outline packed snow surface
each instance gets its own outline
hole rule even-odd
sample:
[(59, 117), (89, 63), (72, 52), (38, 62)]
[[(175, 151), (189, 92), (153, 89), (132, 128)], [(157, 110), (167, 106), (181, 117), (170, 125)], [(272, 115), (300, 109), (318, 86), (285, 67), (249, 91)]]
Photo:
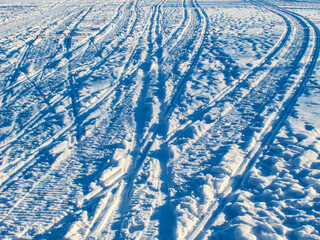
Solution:
[(0, 0), (0, 239), (9, 239), (251, 239), (320, 239), (320, 66), (319, 62), (320, 36), (320, 1), (204, 0)]

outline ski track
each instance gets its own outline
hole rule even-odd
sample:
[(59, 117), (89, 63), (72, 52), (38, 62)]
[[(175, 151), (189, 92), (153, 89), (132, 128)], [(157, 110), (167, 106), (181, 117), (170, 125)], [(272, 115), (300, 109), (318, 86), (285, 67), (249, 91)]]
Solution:
[[(69, 58), (82, 48), (90, 43), (95, 44), (94, 42), (104, 37), (108, 34), (110, 26), (115, 25), (116, 30), (113, 30), (116, 32), (124, 24), (117, 24), (123, 16), (128, 15), (122, 11), (125, 6), (125, 3), (129, 1), (124, 1), (119, 7), (116, 11), (116, 15), (114, 16), (112, 20), (105, 25), (101, 27), (98, 32), (89, 37), (76, 46), (71, 49), (71, 45), (67, 53), (63, 53), (63, 54), (59, 56), (60, 48), (52, 55), (48, 58), (50, 59), (48, 63), (44, 65), (43, 70), (38, 71), (31, 76), (27, 76), (25, 79), (18, 82), (7, 87), (4, 91), (9, 91), (13, 88), (23, 83), (27, 80), (29, 81), (36, 78), (40, 76), (39, 82), (46, 77), (46, 78), (60, 70), (67, 65), (69, 66), (72, 62), (76, 60), (80, 57), (85, 54), (87, 50), (83, 50), (85, 52), (74, 57)], [(65, 35), (71, 35), (71, 38), (77, 27), (86, 16), (92, 8), (91, 6), (87, 13), (78, 20), (78, 22), (69, 23), (75, 25), (70, 29), (67, 28), (70, 26), (66, 26), (64, 31), (59, 31)], [(59, 67), (48, 75), (44, 75), (44, 71), (49, 68), (52, 63), (60, 61), (67, 56), (69, 56), (67, 63)], [(102, 55), (101, 50), (97, 49), (97, 55)], [(95, 70), (99, 67), (98, 63), (97, 65), (92, 68)], [(16, 68), (15, 71), (19, 72), (19, 68)], [(62, 46), (65, 44), (63, 43), (60, 45)], [(83, 12), (82, 10), (79, 15)], [(92, 73), (87, 75), (90, 76)], [(106, 59), (104, 58), (102, 62)]]
[[(179, 138), (191, 129), (199, 125), (199, 119), (203, 119), (205, 115), (217, 106), (225, 101), (225, 99), (231, 98), (236, 95), (244, 89), (248, 88), (248, 84), (253, 85), (249, 88), (251, 92), (256, 85), (260, 83), (261, 79), (257, 78), (256, 82), (249, 83), (252, 78), (263, 69), (266, 64), (267, 66), (277, 53), (281, 52), (279, 51), (285, 52), (287, 48), (283, 49), (289, 41), (289, 39), (292, 29), (289, 21), (286, 17), (281, 14), (276, 13), (283, 18), (286, 24), (287, 28), (286, 32), (274, 48), (270, 50), (268, 54), (262, 59), (261, 59), (257, 65), (252, 68), (246, 73), (234, 84), (224, 89), (214, 97), (212, 101), (207, 104), (205, 108), (201, 108), (191, 115), (187, 116), (191, 121), (187, 122), (187, 124), (183, 124), (177, 129), (171, 133), (166, 141), (169, 143)], [(250, 92), (248, 92), (235, 101), (239, 101), (246, 96)], [(224, 115), (220, 115), (220, 117)]]
[[(39, 114), (34, 117), (26, 124), (24, 128), (22, 128), (19, 133), (18, 131), (18, 136), (12, 140), (6, 143), (5, 148), (1, 151), (5, 152), (10, 146), (13, 142), (19, 140), (19, 136), (21, 137), (25, 134), (26, 134), (25, 128), (29, 127), (29, 128), (33, 129), (32, 128), (36, 127), (36, 123), (38, 122), (49, 113), (52, 112), (53, 106), (45, 100), (45, 101), (50, 109), (49, 111), (46, 111), (46, 109), (43, 109), (39, 112), (43, 114)], [(74, 27), (70, 31), (74, 31), (79, 24), (83, 20), (90, 10), (90, 8), (81, 18), (74, 23)], [(18, 171), (14, 173), (15, 174), (7, 179), (9, 179), (10, 181), (14, 178), (12, 177), (15, 176), (20, 172), (20, 170), (24, 168), (25, 167), (27, 167), (31, 164), (27, 161), (26, 160), (26, 165), (18, 170)], [(44, 97), (44, 95), (38, 87), (27, 77), (32, 84), (35, 89), (40, 93), (40, 95)], [(49, 139), (48, 141), (41, 146), (36, 149), (36, 151), (41, 149), (44, 147), (47, 147), (48, 142), (52, 141), (52, 139)], [(5, 183), (1, 183), (1, 188), (7, 184), (8, 182), (7, 180)], [(35, 156), (35, 152), (34, 152), (30, 155), (32, 156), (31, 158)], [(78, 14), (81, 15), (81, 13)]]
[(291, 32), (292, 31), (289, 20), (283, 15), (277, 12), (270, 10), (281, 17), (285, 22), (287, 27), (286, 31), (283, 36), (275, 46), (270, 50), (268, 54), (261, 59), (258, 64), (252, 67), (248, 72), (243, 74), (241, 78), (234, 84), (226, 88), (220, 93), (215, 96), (212, 101), (207, 104), (205, 108), (202, 107), (190, 116), (187, 116), (191, 119), (191, 123), (186, 124), (181, 126), (175, 134), (172, 134), (167, 141), (169, 142), (178, 137), (190, 128), (194, 126), (198, 119), (203, 119), (204, 115), (210, 111), (215, 106), (220, 102), (223, 101), (226, 96), (231, 96), (235, 94), (235, 92), (244, 87), (248, 84), (249, 79), (259, 72), (265, 65), (270, 64), (270, 60), (272, 60), (276, 54), (278, 54), (285, 46), (288, 43)]
[[(165, 1), (161, 0), (153, 7), (153, 11), (150, 17), (147, 38), (147, 55), (145, 58), (145, 63), (141, 67), (145, 77), (143, 77), (142, 89), (139, 98), (136, 113), (135, 120), (137, 123), (137, 134), (135, 138), (137, 146), (135, 150), (132, 151), (137, 155), (143, 141), (139, 140), (139, 139), (143, 138), (143, 129), (147, 119), (144, 118), (150, 117), (150, 110), (146, 105), (148, 102), (144, 100), (146, 99), (149, 86), (149, 82), (153, 80), (148, 77), (148, 73), (151, 69), (152, 63), (153, 42), (152, 38), (155, 27), (154, 25), (157, 24), (156, 19), (159, 14), (159, 10), (161, 6)], [(122, 198), (119, 213), (120, 211), (120, 219), (118, 225), (120, 227), (115, 236), (115, 239), (121, 239), (123, 233), (121, 231), (126, 212), (127, 212), (127, 206), (129, 202), (130, 197), (133, 185), (134, 178), (135, 178), (138, 171), (139, 165), (137, 160), (133, 160), (134, 162), (132, 171), (132, 176), (130, 175), (127, 181), (128, 182), (122, 194)], [(139, 119), (141, 116), (141, 111), (147, 114), (143, 115), (144, 119)], [(134, 157), (136, 159), (138, 158), (135, 155)]]
[[(13, 70), (11, 74), (7, 77), (8, 79), (6, 82), (5, 86), (4, 91), (6, 91), (10, 90), (18, 84), (23, 83), (23, 81), (18, 81), (20, 82), (16, 83), (15, 82), (20, 72), (26, 71), (27, 70), (25, 66), (24, 66), (27, 59), (26, 60), (28, 54), (32, 48), (35, 42), (42, 36), (46, 34), (47, 34), (48, 30), (54, 31), (54, 29), (50, 29), (54, 23), (54, 25), (61, 23), (63, 23), (64, 19), (58, 21), (56, 20), (55, 19), (53, 23), (48, 24), (48, 26), (44, 28), (41, 28), (38, 32), (33, 38), (28, 40), (25, 44), (27, 46), (24, 46), (25, 50), (21, 54), (20, 58), (16, 64), (17, 65)], [(83, 11), (80, 11), (76, 17), (76, 19), (80, 16)], [(67, 27), (73, 23), (74, 22), (70, 22), (66, 27)], [(69, 20), (67, 19), (71, 17), (70, 16), (66, 16), (68, 17), (64, 20)], [(58, 29), (59, 25), (55, 27)], [(29, 62), (31, 58), (28, 58)], [(77, 14), (72, 14), (75, 15)]]
[[(133, 186), (133, 182), (146, 159), (153, 145), (158, 134), (165, 134), (165, 128), (166, 123), (170, 117), (171, 112), (171, 108), (176, 104), (177, 100), (182, 93), (182, 89), (188, 80), (193, 69), (198, 61), (203, 48), (203, 44), (206, 33), (201, 33), (204, 35), (199, 39), (202, 39), (201, 43), (196, 52), (190, 67), (186, 75), (182, 78), (175, 91), (172, 98), (171, 102), (167, 104), (160, 108), (164, 111), (159, 113), (160, 118), (159, 120), (159, 124), (155, 131), (150, 136), (146, 137), (146, 141), (142, 141), (144, 147), (140, 147), (136, 148), (141, 152), (141, 157), (138, 157), (135, 165), (135, 169), (130, 176), (129, 183), (129, 189), (125, 191), (131, 194)], [(169, 192), (169, 185), (167, 181), (167, 177), (166, 160), (160, 160), (160, 164), (162, 172), (161, 178), (164, 182), (164, 191), (168, 196)], [(169, 239), (173, 238), (174, 234), (173, 230), (165, 229), (161, 230), (161, 225), (168, 226), (168, 223), (160, 222), (160, 238), (165, 238)], [(199, 20), (199, 23), (203, 21), (204, 17), (202, 17), (199, 10), (199, 6), (192, 2), (192, 9), (195, 10), (195, 14)], [(168, 206), (169, 212), (166, 214), (172, 214), (170, 205), (170, 199), (167, 195), (165, 206)], [(170, 216), (164, 216), (165, 220), (172, 221), (174, 215)], [(204, 32), (207, 32), (207, 28), (208, 24), (205, 23)], [(123, 205), (126, 206), (127, 205), (126, 201)], [(174, 227), (173, 223), (170, 227)], [(168, 211), (164, 206), (165, 211)], [(161, 62), (164, 60), (160, 60), (160, 64)], [(161, 215), (161, 211), (159, 214)]]
[[(32, 31), (28, 31), (29, 35), (30, 33), (34, 36), (25, 36), (29, 38), (19, 47), (6, 53), (6, 59), (4, 62), (8, 61), (15, 53), (19, 52), (20, 54), (19, 60), (17, 62), (11, 71), (11, 73), (7, 78), (4, 85), (8, 85), (11, 83), (10, 82), (14, 81), (17, 76), (19, 73), (19, 71), (23, 71), (22, 66), (25, 62), (26, 60), (26, 56), (37, 40), (39, 38), (43, 35), (44, 35), (50, 31), (52, 32), (55, 28), (56, 28), (65, 20), (69, 19), (73, 14), (67, 14), (67, 16), (65, 16), (61, 19), (55, 19), (48, 24), (44, 27), (35, 27), (37, 28), (41, 28), (34, 34), (32, 34)], [(12, 84), (9, 88), (13, 85), (15, 85), (16, 84)]]
[[(244, 160), (235, 172), (231, 177), (228, 183), (218, 195), (219, 202), (215, 203), (210, 207), (212, 212), (202, 218), (202, 220), (197, 225), (196, 229), (191, 232), (186, 239), (203, 239), (204, 235), (211, 227), (220, 212), (222, 212), (227, 203), (231, 200), (235, 192), (241, 185), (246, 176), (252, 167), (264, 148), (271, 144), (274, 138), (279, 131), (287, 117), (290, 113), (305, 85), (310, 78), (319, 56), (319, 30), (310, 20), (306, 20), (308, 25), (304, 22), (304, 18), (296, 14), (289, 11), (274, 7), (273, 4), (269, 6), (298, 20), (303, 27), (308, 29), (312, 28), (316, 35), (316, 43), (312, 52), (312, 59), (306, 65), (306, 69), (302, 81), (298, 83), (299, 85), (292, 95), (286, 99), (282, 105), (283, 111), (279, 109), (278, 118), (274, 117), (272, 121), (268, 124), (271, 127), (265, 126), (269, 131), (262, 133), (262, 137), (257, 140), (256, 146), (251, 147), (244, 159)], [(303, 48), (302, 52), (305, 53), (308, 46), (309, 39), (302, 48)], [(264, 5), (253, 2), (253, 3), (263, 7), (269, 8)]]
[[(94, 42), (97, 38), (101, 38), (105, 36), (104, 32), (106, 32), (108, 28), (112, 25), (115, 25), (121, 14), (120, 13), (123, 12), (122, 8), (124, 8), (125, 4), (128, 1), (124, 1), (119, 7), (116, 11), (117, 13), (112, 20), (105, 25), (96, 33), (89, 37), (78, 45), (71, 49), (71, 51), (67, 54), (71, 55), (78, 50), (82, 48), (91, 42), (94, 43)], [(64, 56), (65, 55), (59, 56), (57, 56), (59, 52), (59, 49), (56, 53), (49, 57), (50, 61), (46, 64), (44, 66), (42, 71), (39, 71), (28, 77), (29, 79), (33, 79), (40, 75), (41, 75), (40, 80), (43, 78), (44, 70), (45, 70), (54, 62), (60, 61)], [(24, 83), (24, 79), (14, 84), (4, 90), (10, 90), (10, 89), (15, 87), (20, 84)], [(69, 31), (67, 28), (69, 26), (67, 26), (64, 31), (59, 31), (65, 35), (67, 35)], [(78, 56), (71, 58), (73, 59), (69, 59), (69, 63), (71, 60), (71, 62), (75, 60), (81, 56), (82, 55), (76, 55)], [(51, 75), (62, 68), (62, 66), (54, 71), (49, 75)], [(75, 28), (70, 30), (73, 32)]]
[[(8, 142), (6, 142), (6, 146), (10, 147), (9, 143), (10, 145), (14, 141), (16, 141), (25, 134), (26, 134), (25, 129), (27, 127), (28, 127), (32, 130), (37, 125), (32, 125), (37, 123), (46, 116), (49, 111), (46, 111), (46, 109), (42, 109), (41, 112), (45, 112), (39, 116), (37, 115), (30, 119), (28, 123), (25, 124), (25, 127), (20, 130), (22, 132), (18, 132), (17, 137)], [(78, 82), (82, 82), (89, 78), (92, 74), (102, 66), (116, 51), (116, 50), (111, 51), (106, 57), (103, 58), (101, 62), (94, 66), (92, 71), (88, 74), (84, 76), (83, 75), (81, 80), (77, 80), (77, 85), (79, 83)], [(54, 106), (50, 106), (50, 108), (52, 108), (67, 98), (67, 94), (63, 94), (65, 93), (63, 92), (59, 94), (61, 94), (65, 95), (64, 97), (59, 99), (59, 101), (54, 102)], [(119, 47), (130, 33), (132, 33), (132, 29), (129, 34), (127, 34), (125, 38), (117, 44), (117, 48)], [(75, 100), (72, 101), (75, 103), (71, 104), (75, 106), (73, 107), (76, 108), (75, 104), (76, 106)], [(68, 51), (68, 55), (72, 54), (72, 51)], [(75, 110), (73, 111), (76, 113), (79, 111)], [(70, 67), (70, 63), (69, 61), (68, 68)], [(75, 88), (73, 85), (73, 90)], [(76, 84), (76, 83), (72, 84), (72, 85)], [(5, 151), (6, 149), (2, 150)], [(134, 25), (132, 28), (133, 29)], [(70, 68), (69, 71), (70, 73)], [(71, 77), (73, 76), (68, 76)], [(25, 89), (28, 90), (30, 89)]]
[[(101, 103), (102, 101), (106, 99), (104, 99), (100, 100), (101, 102), (96, 102), (94, 105), (90, 106), (87, 110), (82, 112), (81, 116), (78, 116), (78, 122), (80, 122), (80, 123), (84, 121), (86, 117), (87, 116), (93, 111), (97, 109), (102, 103)], [(35, 116), (35, 119), (31, 119), (33, 120), (31, 122), (35, 124), (48, 113), (45, 110), (45, 114), (39, 116)], [(66, 131), (67, 130), (73, 127), (73, 125), (69, 126), (68, 125), (67, 129), (63, 129), (60, 133), (56, 134), (55, 134), (54, 138), (58, 138), (56, 137), (59, 136), (63, 135)], [(111, 52), (104, 60), (105, 62), (112, 54)], [(32, 128), (36, 127), (36, 125), (31, 125), (30, 128), (32, 131)], [(59, 104), (59, 102), (64, 99), (59, 99), (61, 100), (55, 103), (55, 105)], [(26, 133), (25, 132), (23, 132), (19, 134), (22, 136)], [(45, 142), (51, 142), (52, 139), (49, 139)], [(44, 143), (43, 146), (45, 146), (48, 144)], [(11, 147), (9, 146), (11, 145), (7, 144), (8, 147)], [(87, 77), (88, 79), (90, 75), (88, 75)], [(97, 70), (98, 68), (94, 69)], [(110, 94), (106, 95), (109, 96)], [(14, 140), (18, 140), (18, 137), (17, 139)], [(133, 31), (129, 32), (132, 33), (132, 32)], [(120, 44), (117, 45), (120, 46)], [(10, 142), (11, 144), (13, 143), (11, 142)], [(39, 147), (40, 149), (42, 148), (40, 147)], [(123, 39), (122, 42), (124, 41)]]
[[(100, 105), (102, 105), (106, 99), (107, 99), (112, 95), (112, 91), (110, 91), (102, 98), (101, 98), (99, 102), (96, 102), (96, 104), (91, 106), (79, 116), (78, 115), (77, 123), (80, 124), (85, 121), (86, 118), (89, 117), (90, 113), (91, 113), (98, 109)], [(35, 150), (36, 152), (42, 150), (40, 149), (46, 148), (48, 144), (54, 140), (56, 141), (67, 132), (71, 129), (72, 129), (74, 125), (70, 125), (72, 126), (68, 126), (61, 131), (54, 135), (52, 139), (49, 139), (43, 144)], [(36, 125), (42, 118), (44, 118), (48, 111), (44, 110), (42, 110), (43, 113), (37, 116), (30, 120), (31, 121), (25, 125), (32, 130)], [(115, 51), (113, 51), (101, 62), (103, 63), (99, 63), (99, 67), (112, 55)], [(9, 148), (13, 141), (6, 143), (7, 148), (3, 148), (3, 152)], [(59, 104), (64, 98), (62, 98), (58, 100), (60, 101), (54, 102), (53, 108)], [(22, 137), (26, 133), (23, 128), (22, 131), (18, 135)], [(91, 74), (86, 75), (85, 78), (89, 78), (90, 76), (94, 71), (92, 71)], [(131, 34), (133, 30), (131, 30), (127, 36)], [(30, 158), (34, 158), (34, 154), (32, 154)], [(122, 42), (123, 44), (123, 41), (117, 45), (118, 48)], [(14, 139), (14, 141), (20, 140), (19, 139), (19, 138)], [(124, 74), (123, 74), (121, 78), (124, 78)], [(119, 88), (119, 84), (115, 86)], [(98, 67), (95, 67), (95, 69), (98, 69)], [(29, 167), (29, 164), (25, 165)], [(6, 184), (2, 184), (3, 187)], [(116, 104), (120, 104), (118, 103), (113, 103)], [(130, 62), (129, 60), (128, 63)]]
[[(26, 166), (25, 166), (21, 169), (19, 170), (26, 169), (28, 167), (29, 167), (33, 164), (37, 164), (37, 162), (28, 162)], [(13, 176), (12, 178), (8, 180), (11, 180), (6, 182), (6, 183), (2, 185), (2, 189), (3, 188), (7, 185), (13, 181)], [(55, 169), (51, 169), (49, 170), (51, 171), (46, 174), (51, 174), (51, 173), (56, 171)], [(28, 159), (32, 160), (30, 159), (34, 159), (38, 156), (32, 156)], [(21, 202), (22, 200), (26, 198), (26, 197), (24, 198), (15, 205), (18, 206)], [(17, 171), (15, 174), (15, 176), (21, 173), (19, 172), (21, 171)], [(47, 178), (43, 178), (45, 179), (41, 179), (42, 182)], [(12, 211), (11, 209), (10, 213), (12, 212), (14, 208), (12, 208)], [(40, 171), (42, 172), (46, 171), (44, 170)], [(35, 186), (38, 184), (34, 185)], [(62, 135), (61, 133), (60, 135)]]
[[(233, 202), (235, 192), (241, 187), (262, 151), (270, 145), (292, 110), (313, 72), (319, 57), (320, 32), (316, 25), (308, 19), (298, 14), (266, 2), (244, 1), (260, 8), (265, 9), (282, 18), (286, 28), (278, 42), (253, 66), (238, 79), (213, 97), (209, 103), (186, 116), (190, 120), (177, 127), (170, 126), (186, 93), (187, 85), (196, 71), (207, 42), (215, 40), (209, 38), (210, 19), (204, 8), (195, 0), (181, 0), (183, 17), (165, 40), (162, 28), (163, 9), (170, 0), (160, 0), (145, 7), (143, 0), (123, 0), (116, 8), (112, 18), (92, 33), (79, 40), (76, 35), (79, 28), (96, 6), (83, 6), (71, 15), (54, 21), (42, 28), (18, 50), (20, 56), (5, 81), (0, 97), (3, 109), (15, 109), (17, 102), (26, 97), (20, 108), (25, 108), (25, 121), (19, 129), (12, 130), (5, 139), (0, 135), (1, 170), (6, 176), (0, 175), (0, 235), (14, 238), (41, 239), (65, 238), (72, 239), (144, 239), (148, 238), (171, 239), (201, 239), (214, 230), (213, 225), (228, 203)], [(216, 187), (213, 197), (194, 224), (179, 237), (176, 232), (181, 230), (181, 220), (177, 214), (178, 201), (192, 196), (192, 189), (200, 173), (211, 173)], [(39, 51), (33, 58), (28, 57), (38, 41), (45, 47), (50, 35), (59, 29), (63, 36), (39, 69), (29, 74), (28, 68), (37, 65)], [(87, 85), (100, 84), (98, 78), (108, 78), (108, 66), (121, 69), (119, 75), (115, 74), (102, 90), (91, 90), (89, 97), (81, 96)], [(59, 106), (65, 106), (64, 116), (69, 116), (67, 124), (54, 125), (59, 119), (57, 110)], [(57, 90), (45, 89), (45, 84), (56, 80), (55, 75), (64, 77), (65, 82), (55, 82)], [(234, 150), (239, 155), (237, 164), (227, 157)], [(175, 180), (176, 176), (185, 176), (182, 189)], [(180, 148), (178, 158), (172, 156), (172, 147)], [(216, 159), (201, 159), (208, 150)], [(89, 65), (82, 75), (78, 75), (82, 63)], [(66, 1), (59, 1), (51, 5), (52, 10)], [(197, 159), (192, 167), (186, 158)], [(212, 114), (212, 121), (204, 121), (207, 114)], [(187, 135), (195, 129), (202, 130), (192, 136)], [(315, 34), (311, 47), (311, 32)], [(178, 70), (183, 66), (188, 66), (182, 71)], [(172, 83), (172, 90), (166, 89)], [(57, 98), (49, 99), (57, 93)], [(33, 139), (39, 133), (39, 139)]]
[[(27, 169), (29, 167), (33, 164), (35, 164), (38, 162), (34, 162), (34, 159), (36, 159), (37, 155), (31, 155), (31, 157), (29, 157), (30, 161), (25, 164), (26, 165), (22, 167), (18, 170), (20, 171), (15, 172), (13, 176), (10, 177), (8, 181), (3, 184), (2, 183), (2, 188), (4, 188), (7, 184), (12, 182), (13, 181), (13, 177), (17, 176), (23, 169)], [(43, 144), (43, 148), (42, 146), (38, 149), (36, 150), (42, 149), (47, 147), (48, 143), (46, 144), (47, 143)], [(60, 135), (64, 134), (66, 131), (64, 128), (61, 134), (60, 132)], [(46, 142), (51, 142), (51, 139), (50, 139)], [(85, 112), (87, 116), (89, 114)]]

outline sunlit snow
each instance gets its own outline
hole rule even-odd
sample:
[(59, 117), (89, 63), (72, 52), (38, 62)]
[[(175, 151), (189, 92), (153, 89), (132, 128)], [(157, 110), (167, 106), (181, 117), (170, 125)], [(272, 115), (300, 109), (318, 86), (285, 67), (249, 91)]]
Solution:
[(0, 0), (0, 239), (198, 239), (320, 239), (320, 66), (319, 61), (320, 39), (320, 1), (230, 0)]

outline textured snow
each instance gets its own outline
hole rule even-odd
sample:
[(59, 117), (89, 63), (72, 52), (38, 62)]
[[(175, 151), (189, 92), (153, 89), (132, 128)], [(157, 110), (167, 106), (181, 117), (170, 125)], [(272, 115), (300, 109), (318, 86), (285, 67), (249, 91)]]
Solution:
[(320, 3), (316, 1), (168, 0), (52, 0), (1, 0), (0, 5), (0, 239), (268, 239), (320, 239), (320, 66), (319, 62), (320, 36)]

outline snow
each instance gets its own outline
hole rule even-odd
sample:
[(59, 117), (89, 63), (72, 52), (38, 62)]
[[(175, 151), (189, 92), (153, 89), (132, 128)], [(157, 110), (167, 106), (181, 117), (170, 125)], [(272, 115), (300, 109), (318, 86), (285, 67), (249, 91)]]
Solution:
[(320, 5), (317, 1), (168, 0), (85, 0), (11, 0), (3, 0), (0, 5), (0, 239), (293, 239), (320, 239), (320, 114), (319, 13)]

